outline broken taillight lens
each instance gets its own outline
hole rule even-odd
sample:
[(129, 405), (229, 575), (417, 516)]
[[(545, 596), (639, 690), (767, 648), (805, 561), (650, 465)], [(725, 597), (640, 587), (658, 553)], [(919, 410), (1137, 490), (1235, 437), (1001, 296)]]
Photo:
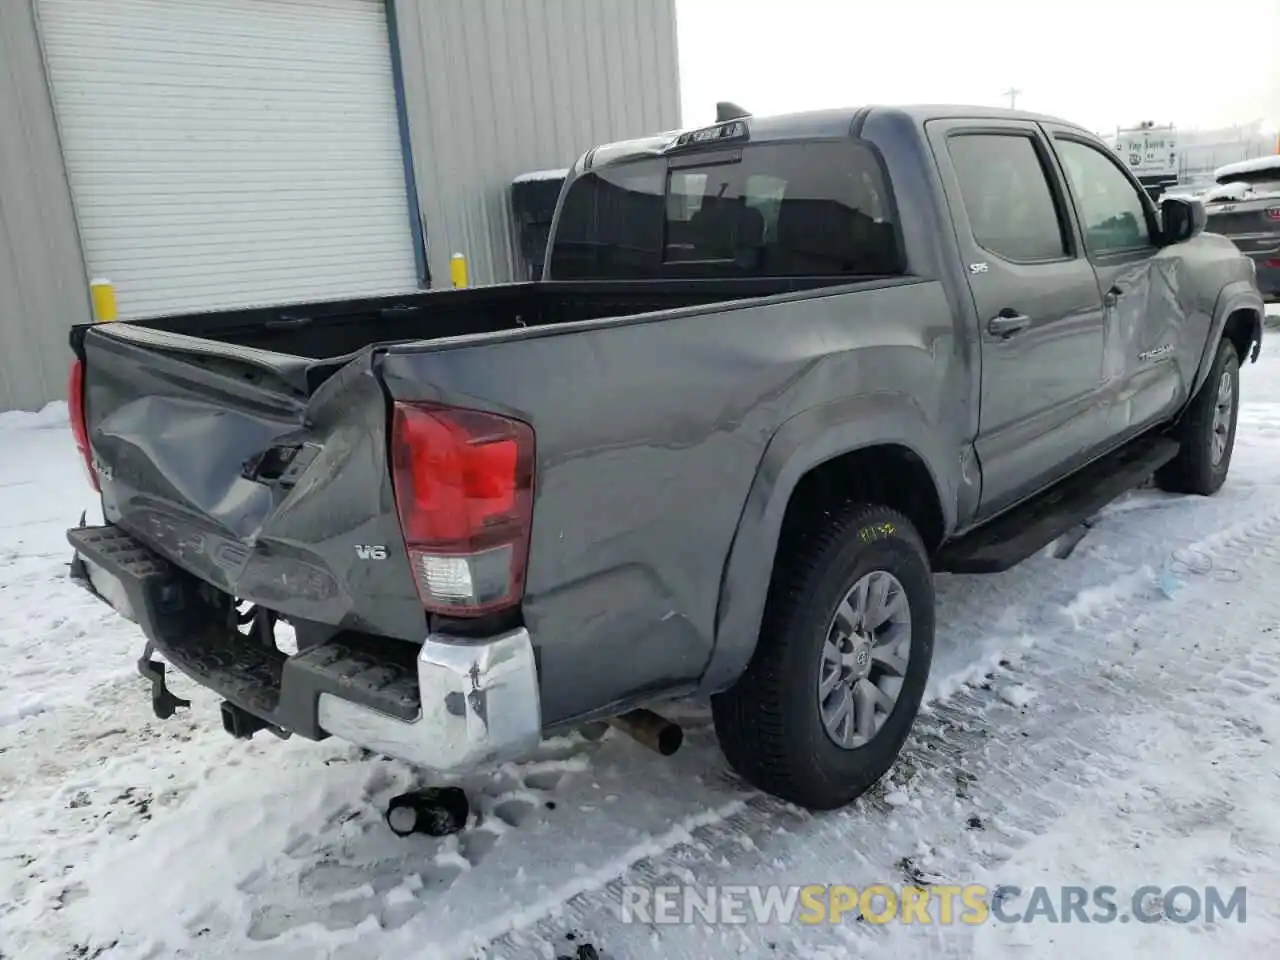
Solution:
[(393, 483), (397, 510), (417, 589), (426, 610), (457, 616), (474, 616), (513, 606), (522, 600), (531, 524), (534, 460), (534, 432), (528, 424), (489, 413), (428, 404), (394, 403), (391, 444)]
[(71, 429), (89, 481), (95, 491), (100, 492), (100, 486), (97, 475), (93, 468), (93, 461), (91, 447), (89, 442), (85, 408), (85, 393), (84, 386), (85, 374), (83, 361), (77, 356), (71, 364), (68, 381), (67, 399), (69, 410)]

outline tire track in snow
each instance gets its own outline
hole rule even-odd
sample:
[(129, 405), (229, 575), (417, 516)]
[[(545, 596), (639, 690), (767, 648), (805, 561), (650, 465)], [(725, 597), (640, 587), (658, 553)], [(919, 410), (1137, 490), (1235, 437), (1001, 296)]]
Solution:
[[(591, 766), (572, 776), (641, 793), (652, 775), (662, 788), (661, 806), (684, 816), (693, 800), (721, 813), (738, 802), (745, 808), (680, 835), (629, 803), (621, 818), (642, 843), (600, 833), (600, 812), (580, 818), (565, 805), (593, 797), (577, 783), (533, 792), (530, 819), (496, 835), (492, 854), (462, 841), (435, 853), (382, 837), (378, 803), (412, 782), (402, 768), (314, 745), (238, 744), (223, 739), (211, 705), (180, 728), (150, 720), (141, 697), (122, 684), (110, 706), (94, 695), (91, 708), (65, 707), (6, 729), (14, 747), (4, 766), (25, 780), (29, 759), (104, 783), (161, 783), (165, 774), (189, 791), (147, 824), (123, 823), (157, 864), (149, 877), (190, 870), (164, 849), (177, 836), (188, 838), (191, 856), (223, 857), (232, 819), (251, 820), (235, 837), (265, 847), (264, 857), (296, 840), (297, 863), (252, 882), (242, 867), (243, 898), (223, 886), (229, 870), (217, 869), (198, 884), (179, 876), (211, 920), (189, 928), (191, 939), (166, 941), (182, 956), (319, 954), (355, 958), (459, 954), (478, 944), (448, 937), (459, 925), (436, 926), (478, 895), (488, 907), (524, 903), (483, 918), (481, 955), (520, 957), (573, 953), (558, 935), (571, 928), (586, 932), (613, 957), (702, 957), (742, 946), (761, 955), (815, 956), (903, 943), (902, 937), (862, 925), (819, 931), (722, 930), (647, 931), (615, 922), (621, 877), (859, 883), (920, 874), (966, 879), (975, 865), (995, 869), (1098, 784), (1125, 777), (1142, 750), (1124, 738), (1135, 708), (1166, 709), (1143, 688), (1152, 671), (1129, 678), (1122, 648), (1095, 650), (1101, 642), (1152, 644), (1183, 626), (1175, 612), (1202, 597), (1203, 577), (1192, 575), (1172, 603), (1158, 598), (1140, 562), (1148, 552), (1155, 570), (1170, 551), (1163, 518), (1200, 529), (1217, 518), (1242, 516), (1275, 499), (1272, 468), (1248, 450), (1257, 462), (1214, 501), (1191, 501), (1141, 492), (1103, 515), (1145, 513), (1120, 534), (1130, 545), (1119, 551), (1104, 521), (1069, 561), (1034, 561), (1006, 574), (981, 578), (940, 578), (939, 630), (951, 647), (981, 644), (991, 668), (1007, 656), (1011, 665), (982, 686), (962, 688), (923, 717), (893, 778), (850, 810), (817, 818), (753, 793), (726, 774), (703, 717), (690, 728), (685, 752), (659, 765), (623, 740), (591, 753)], [(39, 919), (50, 923), (41, 940), (103, 945), (120, 933), (119, 957), (137, 956), (138, 935), (159, 938), (165, 896), (158, 910), (93, 917), (96, 936), (64, 940), (102, 893), (92, 883), (115, 877), (128, 858), (112, 847), (89, 885), (90, 897)], [(542, 870), (552, 881), (539, 896), (501, 897), (504, 872), (535, 863), (538, 850), (573, 846), (585, 831), (603, 856), (583, 856), (584, 880), (573, 876), (573, 859)], [(26, 821), (65, 835), (58, 861), (30, 887), (77, 889), (79, 868), (59, 879), (56, 865), (103, 842), (71, 824), (56, 790), (48, 815)], [(1271, 570), (1280, 552), (1256, 536), (1229, 543), (1249, 522), (1203, 539), (1223, 566), (1252, 551)], [(130, 730), (105, 755), (94, 746), (84, 758), (67, 734), (107, 732), (123, 723)], [(278, 937), (254, 943), (243, 939), (250, 909), (276, 910)], [(495, 807), (513, 797), (534, 765), (520, 765), (479, 802)], [(71, 618), (102, 657), (101, 611)], [(418, 904), (404, 904), (399, 880), (418, 871), (428, 882)], [(1212, 689), (1184, 702), (1187, 717), (1224, 694)], [(1128, 604), (1138, 615), (1126, 630), (1105, 620)], [(38, 788), (6, 806), (11, 817), (38, 798)], [(1039, 694), (1023, 710), (1008, 702), (1021, 689)], [(19, 744), (36, 733), (57, 755)], [(333, 819), (323, 816), (352, 795), (359, 798)], [(1222, 664), (1199, 664), (1204, 679)], [(1074, 600), (1077, 624), (1063, 617)], [(696, 771), (705, 783), (678, 779)], [(544, 813), (554, 799), (562, 812)]]
[[(689, 839), (635, 861), (599, 889), (579, 892), (531, 926), (527, 912), (496, 918), (492, 925), (513, 928), (487, 943), (450, 943), (441, 953), (520, 958), (574, 930), (604, 947), (604, 957), (700, 957), (735, 946), (748, 956), (813, 955), (795, 951), (897, 949), (904, 936), (945, 955), (970, 955), (974, 931), (850, 926), (795, 930), (766, 926), (708, 928), (699, 926), (641, 928), (618, 921), (623, 883), (776, 883), (981, 882), (1081, 796), (1104, 781), (1125, 779), (1148, 745), (1124, 734), (1138, 714), (1157, 710), (1203, 719), (1206, 706), (1229, 728), (1248, 714), (1248, 699), (1221, 697), (1222, 683), (1235, 684), (1244, 698), (1266, 697), (1280, 671), (1280, 649), (1252, 651), (1241, 666), (1224, 665), (1231, 640), (1207, 630), (1197, 647), (1170, 658), (1160, 651), (1161, 644), (1181, 635), (1205, 594), (1227, 587), (1240, 604), (1255, 596), (1237, 567), (1247, 560), (1259, 561), (1248, 580), (1263, 581), (1280, 571), (1280, 513), (1238, 523), (1170, 552), (1170, 559), (1199, 555), (1211, 564), (1202, 577), (1192, 569), (1172, 601), (1159, 594), (1155, 570), (1142, 568), (1108, 590), (1086, 589), (1070, 603), (1049, 609), (1027, 632), (1068, 624), (1062, 643), (1032, 644), (982, 686), (961, 690), (924, 713), (889, 780), (850, 809), (818, 818), (758, 793), (734, 816), (695, 830)], [(1003, 690), (1030, 686), (1039, 696), (1022, 710), (1002, 700)], [(1139, 615), (1124, 627), (1113, 623), (1113, 615), (1140, 600)], [(902, 818), (885, 797), (905, 793), (911, 816)], [(989, 875), (974, 876), (974, 862)]]
[[(818, 818), (751, 791), (724, 770), (704, 718), (691, 724), (687, 749), (669, 761), (653, 761), (626, 742), (608, 744), (578, 774), (637, 790), (649, 774), (665, 771), (665, 783), (712, 804), (712, 818), (684, 834), (665, 828), (651, 829), (640, 843), (601, 838), (602, 849), (619, 851), (598, 862), (584, 858), (584, 873), (575, 877), (571, 860), (548, 887), (475, 925), (484, 936), (440, 940), (433, 903), (450, 913), (501, 878), (510, 833), (497, 837), (498, 851), (482, 870), (467, 861), (466, 836), (434, 853), (381, 836), (379, 798), (410, 786), (399, 766), (365, 763), (364, 799), (319, 823), (310, 838), (294, 836), (288, 865), (278, 862), (261, 879), (243, 878), (244, 899), (229, 898), (214, 879), (200, 895), (210, 900), (197, 914), (183, 953), (198, 956), (333, 952), (334, 957), (479, 955), (517, 957), (570, 953), (562, 934), (581, 930), (614, 957), (701, 957), (727, 951), (775, 957), (770, 941), (793, 956), (841, 955), (903, 940), (866, 925), (803, 931), (745, 928), (645, 930), (616, 922), (622, 881), (656, 883), (676, 878), (702, 882), (871, 882), (927, 876), (974, 881), (973, 866), (995, 869), (1099, 782), (1124, 776), (1141, 753), (1122, 736), (1136, 687), (1150, 700), (1122, 669), (1126, 650), (1172, 629), (1150, 623), (1159, 614), (1184, 607), (1184, 595), (1170, 603), (1157, 595), (1150, 575), (1129, 567), (1105, 589), (1062, 591), (1081, 557), (1089, 564), (1109, 556), (1104, 524), (1070, 560), (1043, 563), (1000, 577), (1004, 584), (1052, 592), (1054, 599), (1011, 619), (1000, 606), (979, 606), (984, 590), (943, 588), (943, 631), (955, 625), (965, 640), (997, 633), (1009, 664), (982, 687), (965, 687), (924, 714), (891, 778), (849, 810)], [(1251, 552), (1272, 568), (1280, 554), (1270, 543), (1279, 522), (1271, 516), (1260, 530), (1245, 521), (1178, 550), (1205, 550), (1223, 572)], [(526, 859), (540, 834), (555, 847), (569, 844), (577, 822), (538, 817), (512, 828)], [(189, 762), (238, 763), (243, 749), (204, 729)], [(476, 800), (495, 806), (547, 764), (515, 765)], [(240, 771), (213, 766), (207, 776), (224, 782), (251, 774), (254, 755), (271, 764), (281, 747), (252, 745)], [(119, 773), (157, 763), (176, 770), (171, 744), (156, 744), (145, 754), (121, 757)], [(312, 748), (296, 755), (298, 787), (309, 782), (329, 798)], [(211, 813), (182, 813), (169, 835), (252, 807), (214, 807)], [(243, 917), (247, 909), (266, 922), (258, 942), (244, 939)], [(585, 791), (549, 785), (539, 800), (583, 799)], [(163, 850), (168, 845), (161, 820), (138, 838)], [(1139, 613), (1125, 630), (1105, 618), (1129, 604)], [(1015, 688), (1039, 694), (1023, 710), (1006, 701)], [(273, 829), (262, 823), (253, 829), (254, 842), (272, 846)], [(701, 788), (679, 778), (700, 767), (710, 780)], [(245, 804), (271, 803), (246, 784), (240, 785)], [(1166, 537), (1144, 547), (1158, 550), (1154, 564), (1170, 552)], [(644, 827), (633, 806), (624, 813), (630, 830)], [(425, 887), (409, 891), (401, 881), (420, 874)], [(677, 810), (686, 797), (662, 796), (662, 806)], [(1192, 597), (1202, 577), (1188, 576), (1185, 597)], [(736, 802), (746, 806), (717, 821)], [(315, 798), (307, 806), (325, 809), (326, 801)], [(600, 820), (584, 820), (595, 836)]]

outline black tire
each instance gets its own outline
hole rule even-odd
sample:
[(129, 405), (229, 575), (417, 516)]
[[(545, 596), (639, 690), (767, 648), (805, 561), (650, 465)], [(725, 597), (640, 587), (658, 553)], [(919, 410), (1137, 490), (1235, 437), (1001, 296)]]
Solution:
[[(1238, 355), (1233, 344), (1224, 338), (1219, 345), (1207, 379), (1191, 402), (1177, 430), (1180, 447), (1178, 455), (1155, 473), (1156, 486), (1169, 492), (1208, 496), (1217, 492), (1225, 481), (1229, 468), (1234, 444), (1240, 400)], [(1215, 414), (1218, 407), (1219, 391), (1224, 378), (1229, 380), (1231, 391), (1231, 401), (1225, 424), (1225, 448), (1218, 461), (1214, 461)]]
[[(897, 511), (874, 505), (851, 504), (834, 515), (827, 523), (783, 548), (775, 567), (756, 650), (750, 664), (732, 688), (712, 698), (713, 719), (721, 748), (732, 767), (753, 785), (780, 798), (814, 810), (834, 809), (849, 803), (878, 782), (894, 763), (917, 715), (928, 677), (934, 638), (934, 587), (927, 551), (910, 521)], [(855, 749), (837, 745), (820, 717), (817, 685), (828, 628), (841, 601), (862, 576), (877, 571), (889, 572), (899, 581), (910, 612), (909, 656), (897, 700), (875, 735)]]

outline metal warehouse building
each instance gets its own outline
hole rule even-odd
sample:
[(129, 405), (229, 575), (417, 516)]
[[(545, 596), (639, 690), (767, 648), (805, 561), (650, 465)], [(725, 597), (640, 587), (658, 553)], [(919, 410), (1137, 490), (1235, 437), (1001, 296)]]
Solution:
[(68, 326), (90, 318), (88, 280), (103, 276), (115, 284), (120, 319), (243, 305), (392, 293), (449, 283), (449, 257), (455, 250), (467, 256), (473, 283), (510, 280), (520, 271), (508, 197), (511, 179), (528, 170), (566, 167), (594, 143), (666, 130), (680, 125), (674, 0), (0, 0), (0, 409), (35, 408), (64, 394)]

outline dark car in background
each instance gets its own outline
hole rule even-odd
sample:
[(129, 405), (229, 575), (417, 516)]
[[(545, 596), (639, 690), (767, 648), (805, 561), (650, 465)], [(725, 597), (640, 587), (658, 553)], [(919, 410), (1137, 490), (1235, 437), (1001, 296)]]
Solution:
[(1280, 154), (1227, 164), (1214, 172), (1217, 185), (1206, 194), (1204, 200), (1208, 217), (1207, 229), (1230, 238), (1256, 265), (1258, 286), (1267, 302), (1280, 302)]

